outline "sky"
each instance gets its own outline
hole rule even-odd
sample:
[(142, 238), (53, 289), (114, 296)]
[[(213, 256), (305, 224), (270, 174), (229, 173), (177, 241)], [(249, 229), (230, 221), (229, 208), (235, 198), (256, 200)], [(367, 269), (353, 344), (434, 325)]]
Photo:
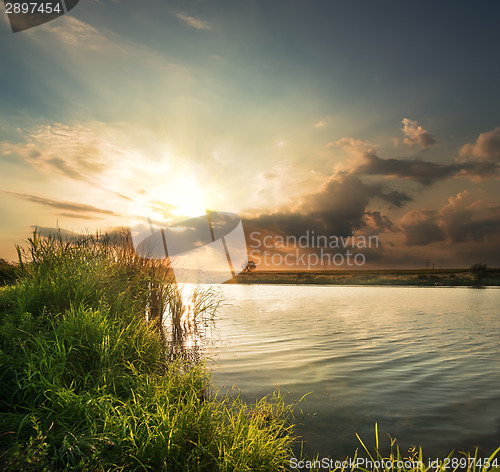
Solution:
[[(497, 33), (500, 3), (488, 1), (420, 2), (341, 0), (177, 0), (81, 0), (68, 14), (28, 30), (12, 33), (3, 4), (0, 16), (0, 257), (15, 260), (15, 245), (24, 242), (35, 226), (45, 233), (56, 227), (66, 232), (114, 231), (128, 226), (130, 206), (148, 194), (163, 202), (165, 220), (200, 214), (206, 209), (236, 213), (241, 217), (251, 258), (261, 257), (266, 235), (270, 253), (293, 253), (295, 258), (276, 257), (269, 265), (278, 268), (300, 268), (297, 238), (314, 234), (330, 238), (377, 238), (377, 246), (354, 248), (364, 256), (354, 268), (383, 268), (468, 267), (477, 262), (500, 267), (500, 37)], [(293, 246), (278, 247), (278, 236), (295, 242)], [(319, 252), (310, 239), (302, 252)], [(259, 258), (258, 268), (268, 265)]]

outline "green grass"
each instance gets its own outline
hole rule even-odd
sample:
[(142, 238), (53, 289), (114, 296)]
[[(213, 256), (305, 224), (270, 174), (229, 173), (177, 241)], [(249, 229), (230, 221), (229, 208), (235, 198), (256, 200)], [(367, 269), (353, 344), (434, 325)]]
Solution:
[[(114, 245), (100, 237), (89, 237), (70, 242), (55, 238), (45, 240), (35, 233), (24, 251), (19, 247), (20, 263), (13, 271), (15, 284), (0, 288), (0, 470), (11, 471), (267, 471), (291, 470), (293, 454), (293, 406), (277, 392), (251, 405), (227, 396), (209, 395), (210, 375), (204, 364), (182, 355), (183, 327), (181, 319), (181, 300), (167, 268), (160, 263), (140, 259), (125, 245)], [(375, 451), (371, 452), (361, 443), (363, 456), (385, 464), (372, 467), (332, 466), (330, 470), (353, 472), (359, 470), (418, 472), (465, 470), (475, 472), (500, 469), (488, 467), (466, 454), (467, 468), (455, 467), (444, 459), (434, 467), (426, 463), (412, 467), (404, 465), (405, 460), (422, 458), (422, 450), (414, 451), (404, 459), (395, 442), (391, 442), (391, 453), (385, 458), (379, 451), (377, 430)], [(215, 292), (195, 292), (195, 322), (213, 314), (219, 302)], [(314, 466), (314, 459), (309, 459), (311, 467), (299, 470), (328, 470)], [(361, 458), (356, 451), (351, 461)]]
[[(372, 451), (367, 447), (361, 438), (357, 435), (361, 448), (361, 453), (357, 451), (352, 457), (339, 460), (325, 461), (318, 457), (308, 460), (302, 459), (302, 464), (298, 461), (293, 462), (296, 470), (307, 470), (311, 472), (327, 471), (334, 472), (496, 472), (500, 471), (500, 446), (487, 457), (479, 457), (476, 449), (475, 453), (462, 452), (458, 454), (451, 452), (447, 457), (439, 458), (429, 458), (424, 455), (422, 448), (412, 448), (406, 454), (402, 454), (396, 440), (390, 438), (390, 452), (384, 455), (381, 451), (377, 423), (375, 429), (375, 446)], [(301, 469), (296, 466), (303, 465)]]
[[(179, 300), (172, 295), (168, 272), (162, 265), (141, 260), (123, 248), (104, 243), (97, 237), (70, 243), (55, 239), (41, 239), (36, 234), (30, 239), (28, 249), (20, 252), (22, 262), (18, 282), (0, 291), (0, 469), (16, 471), (40, 470), (131, 471), (181, 471), (286, 470), (287, 459), (291, 456), (291, 425), (287, 420), (292, 412), (278, 393), (251, 406), (228, 397), (207, 396), (209, 374), (203, 365), (171, 360), (165, 338), (170, 334), (161, 318), (164, 308), (170, 313), (178, 309)], [(206, 295), (199, 300), (199, 310), (207, 310), (211, 304)]]

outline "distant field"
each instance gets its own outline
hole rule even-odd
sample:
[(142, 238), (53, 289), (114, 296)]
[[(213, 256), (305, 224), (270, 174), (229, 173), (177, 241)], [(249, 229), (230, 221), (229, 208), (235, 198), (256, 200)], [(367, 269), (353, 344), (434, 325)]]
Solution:
[(500, 269), (486, 269), (480, 272), (469, 269), (461, 269), (417, 270), (409, 269), (407, 270), (346, 270), (302, 271), (255, 271), (250, 274), (241, 273), (228, 283), (251, 284), (321, 284), (344, 285), (405, 285), (428, 286), (500, 286)]

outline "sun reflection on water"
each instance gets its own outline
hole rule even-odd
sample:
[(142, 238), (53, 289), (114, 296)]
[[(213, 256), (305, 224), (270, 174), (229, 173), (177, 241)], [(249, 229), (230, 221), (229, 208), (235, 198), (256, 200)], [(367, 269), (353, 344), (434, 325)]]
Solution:
[[(170, 357), (193, 361), (201, 360), (207, 338), (207, 329), (213, 326), (213, 315), (220, 302), (221, 296), (220, 290), (210, 286), (203, 286), (187, 283), (175, 285), (170, 303), (170, 317), (165, 317), (172, 322), (170, 344)], [(169, 331), (166, 324), (165, 329)]]

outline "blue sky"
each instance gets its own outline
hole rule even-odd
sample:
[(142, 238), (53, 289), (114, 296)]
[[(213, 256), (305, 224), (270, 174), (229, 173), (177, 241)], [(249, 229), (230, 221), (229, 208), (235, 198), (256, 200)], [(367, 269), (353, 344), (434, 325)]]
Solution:
[(33, 29), (12, 34), (5, 12), (0, 20), (0, 209), (3, 223), (0, 232), (0, 254), (12, 259), (13, 246), (28, 235), (33, 225), (81, 230), (127, 226), (127, 205), (145, 191), (194, 173), (204, 193), (202, 206), (240, 213), (251, 227), (267, 232), (302, 232), (312, 228), (331, 233), (379, 234), (384, 246), (373, 260), (373, 266), (421, 266), (429, 256), (442, 266), (466, 266), (480, 261), (500, 265), (498, 246), (500, 225), (500, 193), (498, 189), (500, 154), (500, 60), (498, 31), (499, 4), (492, 2), (432, 2), (309, 0), (237, 1), (141, 1), (82, 0), (69, 14)]

